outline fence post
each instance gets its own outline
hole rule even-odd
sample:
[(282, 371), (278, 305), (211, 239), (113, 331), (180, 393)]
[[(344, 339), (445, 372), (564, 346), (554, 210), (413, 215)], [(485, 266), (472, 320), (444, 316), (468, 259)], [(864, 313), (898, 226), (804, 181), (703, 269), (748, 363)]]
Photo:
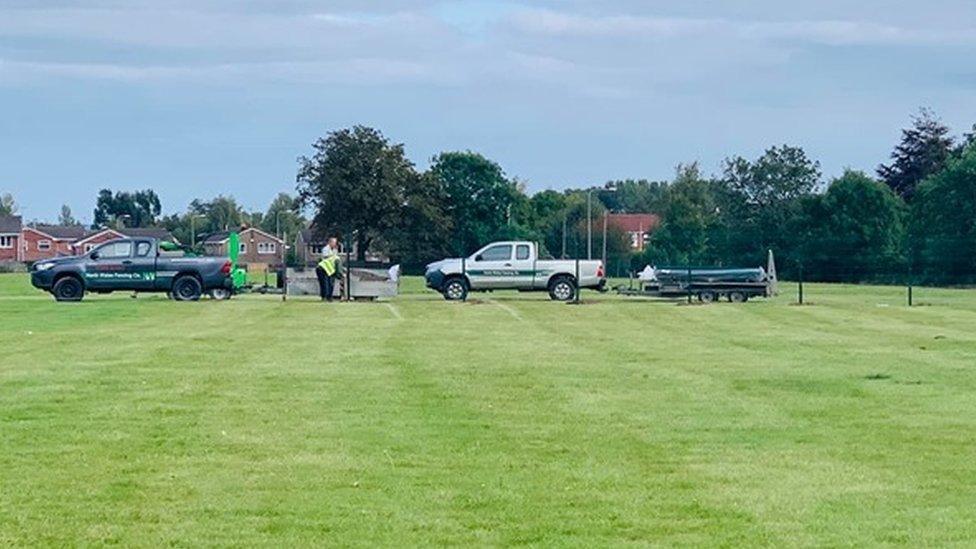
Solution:
[(798, 285), (798, 304), (803, 305), (804, 303), (804, 297), (803, 274), (803, 265), (801, 261), (798, 265), (798, 276), (799, 280)]
[(351, 291), (351, 253), (348, 249), (346, 252), (345, 279), (344, 290), (346, 301), (348, 302), (352, 300)]
[(692, 296), (693, 298), (692, 287), (692, 269), (690, 265), (687, 269), (687, 277), (686, 281), (687, 297), (687, 301), (690, 305), (693, 301)]
[(580, 295), (581, 291), (580, 284), (580, 260), (577, 258), (575, 261), (575, 289), (574, 304), (580, 304)]

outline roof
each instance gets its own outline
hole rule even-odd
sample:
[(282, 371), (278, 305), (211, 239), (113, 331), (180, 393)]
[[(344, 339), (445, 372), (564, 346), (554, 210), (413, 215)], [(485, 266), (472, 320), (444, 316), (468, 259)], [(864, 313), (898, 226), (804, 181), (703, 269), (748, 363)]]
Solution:
[(608, 219), (609, 224), (625, 232), (648, 232), (657, 228), (661, 224), (661, 219), (657, 214), (641, 213), (633, 214), (609, 214)]
[(164, 228), (158, 227), (149, 227), (145, 228), (126, 228), (118, 230), (118, 232), (129, 238), (136, 238), (143, 237), (154, 238), (160, 240), (173, 240), (173, 236), (171, 232)]
[(22, 216), (4, 215), (0, 217), (0, 233), (20, 233), (22, 226)]
[[(232, 231), (219, 231), (206, 236), (203, 240), (203, 244), (220, 244), (227, 241)], [(251, 227), (237, 231), (241, 235), (250, 232), (258, 233), (278, 242), (283, 243), (283, 240), (273, 235), (254, 227)]]
[(73, 226), (53, 225), (36, 225), (31, 228), (55, 239), (62, 240), (75, 240), (83, 238), (88, 233), (82, 225)]
[(224, 242), (229, 239), (230, 231), (220, 231), (218, 232), (212, 233), (206, 236), (203, 240), (204, 243), (215, 244)]

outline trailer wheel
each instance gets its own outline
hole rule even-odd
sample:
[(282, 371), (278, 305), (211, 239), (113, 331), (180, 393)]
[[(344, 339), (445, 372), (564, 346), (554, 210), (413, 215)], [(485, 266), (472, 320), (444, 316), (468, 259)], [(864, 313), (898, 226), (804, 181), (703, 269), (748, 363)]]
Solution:
[(565, 276), (560, 276), (553, 280), (549, 286), (549, 294), (551, 299), (555, 301), (567, 302), (571, 300), (575, 297), (577, 290), (577, 286), (575, 282), (571, 277)]
[(84, 294), (84, 287), (80, 280), (73, 276), (66, 276), (56, 282), (51, 291), (57, 301), (62, 302), (73, 302), (82, 301)]
[(208, 293), (213, 300), (222, 301), (230, 299), (232, 295), (231, 291), (225, 288), (214, 288)]
[(468, 286), (465, 280), (461, 278), (456, 277), (448, 280), (444, 283), (442, 293), (445, 299), (449, 301), (460, 301), (466, 298), (468, 291)]
[(736, 291), (729, 294), (729, 301), (733, 303), (743, 303), (748, 301), (748, 296), (744, 292), (740, 292)]
[(176, 279), (173, 285), (173, 295), (175, 300), (180, 301), (195, 301), (199, 300), (202, 294), (202, 286), (199, 280), (190, 275), (185, 275)]
[(716, 301), (716, 293), (709, 291), (705, 291), (698, 294), (699, 301), (705, 304), (710, 304)]

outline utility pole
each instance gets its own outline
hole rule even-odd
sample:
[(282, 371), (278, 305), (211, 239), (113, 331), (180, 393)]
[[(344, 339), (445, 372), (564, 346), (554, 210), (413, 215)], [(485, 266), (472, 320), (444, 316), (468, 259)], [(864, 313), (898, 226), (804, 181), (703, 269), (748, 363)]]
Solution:
[(593, 189), (587, 191), (587, 259), (592, 260), (592, 226), (591, 205), (591, 201)]
[(609, 270), (607, 265), (608, 253), (607, 241), (608, 231), (608, 212), (605, 212), (603, 219), (603, 235), (602, 258), (604, 269)]
[(566, 259), (567, 235), (567, 220), (568, 214), (564, 212), (562, 232), (562, 250), (561, 259)]

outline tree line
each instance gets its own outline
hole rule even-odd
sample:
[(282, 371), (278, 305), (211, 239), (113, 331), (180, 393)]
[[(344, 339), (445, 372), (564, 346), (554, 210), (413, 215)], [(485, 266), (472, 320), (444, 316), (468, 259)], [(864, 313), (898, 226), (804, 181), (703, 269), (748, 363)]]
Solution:
[[(448, 151), (433, 157), (427, 170), (420, 170), (406, 155), (405, 148), (373, 128), (360, 126), (332, 131), (314, 143), (310, 154), (299, 158), (295, 195), (279, 193), (266, 210), (248, 212), (230, 195), (191, 202), (185, 212), (163, 216), (160, 200), (153, 190), (126, 192), (99, 191), (93, 225), (164, 226), (183, 243), (193, 243), (205, 234), (254, 225), (272, 234), (292, 236), (311, 224), (320, 236), (337, 235), (361, 255), (377, 252), (414, 269), (440, 257), (466, 255), (492, 240), (519, 239), (536, 241), (551, 256), (586, 257), (588, 250), (587, 218), (593, 219), (592, 246), (594, 258), (607, 249), (610, 273), (622, 273), (648, 265), (755, 266), (763, 263), (768, 249), (774, 250), (783, 275), (830, 282), (915, 282), (976, 284), (976, 128), (958, 137), (931, 112), (923, 109), (904, 131), (889, 160), (871, 174), (851, 169), (826, 182), (819, 164), (800, 147), (775, 145), (753, 160), (737, 156), (725, 159), (718, 174), (706, 175), (696, 162), (679, 165), (671, 181), (621, 180), (586, 188), (528, 193), (523, 182), (506, 174), (499, 164), (474, 151)], [(607, 212), (656, 213), (662, 220), (641, 252), (632, 252), (628, 236), (611, 226), (604, 241), (602, 219)], [(63, 207), (60, 221), (76, 223), (68, 207)], [(12, 198), (6, 196), (2, 203), (13, 206)]]

